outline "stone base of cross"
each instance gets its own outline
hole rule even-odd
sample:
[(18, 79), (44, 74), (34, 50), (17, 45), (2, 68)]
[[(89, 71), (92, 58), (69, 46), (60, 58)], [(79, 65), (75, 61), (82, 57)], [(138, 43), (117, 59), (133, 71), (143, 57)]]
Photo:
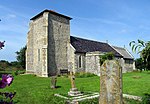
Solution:
[(77, 88), (71, 88), (69, 92), (68, 93), (69, 96), (81, 96), (82, 95), (80, 91), (79, 92)]

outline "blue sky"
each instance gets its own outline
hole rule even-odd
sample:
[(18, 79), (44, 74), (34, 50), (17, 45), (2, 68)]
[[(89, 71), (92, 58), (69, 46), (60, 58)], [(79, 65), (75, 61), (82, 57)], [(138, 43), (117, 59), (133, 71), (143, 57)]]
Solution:
[[(0, 60), (5, 60), (12, 61), (16, 60), (16, 56), (15, 52), (17, 51), (26, 44), (27, 34), (28, 31), (30, 18), (34, 16), (45, 9), (50, 9), (73, 18), (71, 21), (71, 35), (94, 40), (105, 42), (108, 40), (108, 43), (112, 45), (119, 46), (123, 47), (125, 45), (131, 53), (131, 49), (128, 45), (130, 41), (140, 39), (146, 41), (150, 40), (150, 0), (2, 0), (0, 4), (0, 19), (3, 21), (0, 21), (0, 41), (6, 41), (5, 48), (2, 50), (0, 50)], [(135, 54), (132, 54), (136, 57), (139, 57)]]

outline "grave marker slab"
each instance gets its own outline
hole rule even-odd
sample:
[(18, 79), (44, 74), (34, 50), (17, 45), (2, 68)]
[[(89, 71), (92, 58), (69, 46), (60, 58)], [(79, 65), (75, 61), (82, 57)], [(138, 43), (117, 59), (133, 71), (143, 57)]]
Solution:
[(101, 68), (100, 75), (100, 95), (99, 104), (122, 104), (123, 100), (122, 99), (122, 69), (118, 62), (119, 61), (113, 60), (106, 60), (103, 64)]
[(52, 76), (51, 79), (51, 88), (54, 89), (56, 88), (57, 76)]

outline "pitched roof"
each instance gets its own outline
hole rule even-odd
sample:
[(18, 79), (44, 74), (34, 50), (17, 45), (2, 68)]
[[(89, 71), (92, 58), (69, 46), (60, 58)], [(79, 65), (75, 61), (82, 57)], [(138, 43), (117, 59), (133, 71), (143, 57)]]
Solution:
[(42, 15), (43, 15), (44, 12), (48, 12), (56, 15), (61, 16), (70, 20), (73, 19), (71, 17), (67, 16), (64, 15), (56, 12), (52, 10), (47, 10), (47, 9), (43, 11), (30, 19), (31, 20), (33, 20), (37, 18)]
[(132, 55), (127, 51), (129, 50), (125, 50), (127, 49), (121, 47), (113, 46), (116, 50), (117, 51), (124, 57), (122, 58), (130, 59), (134, 59)]
[(122, 57), (122, 55), (120, 54), (108, 44), (106, 43), (96, 41), (85, 39), (72, 36), (70, 36), (70, 41), (72, 45), (76, 50), (76, 52), (83, 52), (81, 53), (92, 52), (96, 51), (105, 52), (113, 52), (115, 56), (120, 57)]

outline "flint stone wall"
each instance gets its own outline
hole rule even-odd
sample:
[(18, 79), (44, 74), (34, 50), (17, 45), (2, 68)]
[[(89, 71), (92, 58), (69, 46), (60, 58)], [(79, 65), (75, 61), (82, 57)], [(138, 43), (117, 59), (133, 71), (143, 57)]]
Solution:
[(120, 64), (122, 67), (122, 73), (131, 72), (134, 70), (135, 70), (135, 62), (133, 60), (133, 63), (127, 63), (126, 64), (125, 59), (121, 58), (119, 59), (115, 59), (118, 60)]
[(86, 53), (86, 72), (92, 73), (97, 75), (100, 76), (100, 63), (99, 62), (100, 58), (99, 55), (100, 57), (100, 52), (88, 52), (90, 53)]
[[(85, 64), (86, 59), (84, 58), (86, 58), (84, 53), (75, 53), (75, 63), (74, 64), (75, 72), (85, 72), (86, 67)], [(81, 67), (79, 67), (79, 56), (81, 56)]]
[(26, 53), (27, 57), (26, 63), (27, 63), (26, 69), (27, 73), (33, 73), (39, 76), (43, 76), (44, 72), (43, 67), (43, 46), (45, 50), (46, 51), (44, 55), (48, 55), (46, 54), (47, 52), (47, 30), (46, 32), (47, 28), (46, 26), (47, 17), (48, 17), (47, 13), (44, 13), (43, 15), (36, 19), (30, 22), (30, 29), (28, 33), (27, 44), (27, 49)]
[(62, 17), (49, 13), (49, 18), (48, 25), (49, 23), (48, 32), (48, 73), (51, 75), (56, 75), (56, 73), (59, 73), (60, 69), (68, 69), (68, 53), (70, 45), (70, 24), (69, 19), (67, 19), (63, 17)]
[(56, 75), (56, 73), (58, 73), (60, 69), (68, 69), (68, 61), (70, 42), (70, 24), (69, 19), (56, 15), (52, 14), (49, 12), (44, 12), (43, 14), (35, 19), (30, 21), (30, 28), (28, 33), (27, 44), (27, 49), (26, 54), (27, 58), (26, 63), (26, 72), (29, 73), (33, 73), (39, 76), (47, 77), (49, 75)]
[[(68, 48), (70, 48), (68, 54), (69, 54), (68, 61), (68, 71), (73, 71), (75, 74), (75, 49), (70, 43), (70, 47)], [(71, 66), (72, 69), (70, 69)]]

